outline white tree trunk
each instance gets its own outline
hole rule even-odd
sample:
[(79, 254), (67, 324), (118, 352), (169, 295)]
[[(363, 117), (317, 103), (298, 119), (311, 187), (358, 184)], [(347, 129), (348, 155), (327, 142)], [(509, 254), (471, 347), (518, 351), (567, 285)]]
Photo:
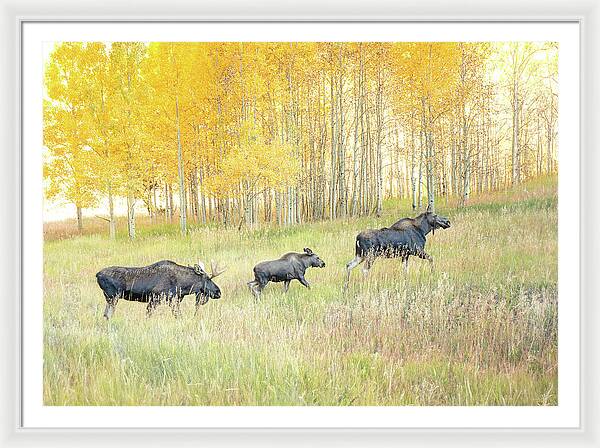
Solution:
[(516, 78), (513, 80), (513, 121), (512, 144), (512, 173), (511, 180), (513, 185), (519, 182), (519, 123), (518, 86)]
[(108, 190), (109, 212), (109, 232), (111, 240), (116, 238), (116, 225), (114, 213), (114, 201), (112, 193), (112, 187), (109, 181)]
[(82, 215), (82, 209), (80, 206), (76, 205), (77, 224), (78, 232), (81, 234), (83, 230)]
[(180, 132), (179, 111), (178, 96), (176, 96), (176, 119), (177, 135), (178, 157), (179, 191), (180, 207), (180, 229), (182, 234), (185, 235), (187, 231), (186, 197), (185, 183), (183, 159)]
[(136, 234), (135, 221), (135, 199), (131, 193), (128, 193), (127, 199), (128, 219), (128, 235), (131, 240), (135, 239)]

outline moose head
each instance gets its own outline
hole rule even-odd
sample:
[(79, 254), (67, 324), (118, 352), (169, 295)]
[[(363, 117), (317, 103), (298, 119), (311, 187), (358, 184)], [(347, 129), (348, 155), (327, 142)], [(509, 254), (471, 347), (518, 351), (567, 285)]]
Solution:
[(303, 248), (304, 252), (309, 258), (309, 266), (322, 268), (325, 267), (325, 262), (316, 254), (309, 248)]
[(433, 204), (430, 202), (424, 214), (426, 220), (429, 225), (433, 231), (439, 228), (446, 229), (450, 227), (450, 222), (448, 218), (435, 214)]
[(198, 294), (198, 299), (202, 305), (208, 301), (208, 298), (218, 299), (221, 295), (220, 289), (212, 280), (219, 275), (226, 271), (226, 267), (221, 268), (211, 259), (211, 272), (209, 275), (206, 271), (204, 264), (200, 261), (192, 267), (196, 274), (202, 278), (201, 287), (197, 294)]

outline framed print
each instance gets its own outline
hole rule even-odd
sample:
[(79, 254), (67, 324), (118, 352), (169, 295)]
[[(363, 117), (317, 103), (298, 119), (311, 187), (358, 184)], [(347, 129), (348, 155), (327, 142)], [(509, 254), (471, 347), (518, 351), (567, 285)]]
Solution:
[(262, 443), (257, 429), (274, 442), (299, 432), (310, 438), (356, 435), (355, 443), (368, 440), (417, 442), (417, 433), (435, 445), (445, 433), (452, 443), (480, 442), (494, 433), (504, 444), (531, 442), (536, 434), (555, 443), (593, 444), (587, 406), (596, 389), (587, 379), (595, 361), (586, 351), (593, 310), (585, 277), (590, 266), (587, 218), (597, 212), (581, 186), (593, 165), (582, 145), (588, 121), (586, 85), (586, 22), (576, 17), (529, 21), (269, 20), (199, 17), (193, 20), (19, 20), (18, 178), (19, 230), (16, 384), (16, 438), (76, 430), (99, 434), (106, 443), (127, 432), (212, 440), (245, 432), (249, 443)]

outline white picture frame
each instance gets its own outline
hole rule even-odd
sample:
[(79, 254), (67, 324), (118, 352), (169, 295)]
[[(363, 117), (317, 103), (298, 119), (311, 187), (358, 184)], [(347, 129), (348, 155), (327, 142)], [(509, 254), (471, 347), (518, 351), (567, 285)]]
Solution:
[[(382, 4), (362, 6), (357, 3), (346, 3), (337, 10), (321, 7), (325, 10), (318, 15), (319, 5), (306, 5), (308, 9), (301, 16), (274, 3), (254, 9), (252, 14), (232, 14), (231, 11), (245, 11), (242, 3), (185, 6), (187, 12), (170, 19), (176, 22), (180, 19), (206, 21), (282, 20), (323, 21), (350, 20), (387, 21), (442, 21), (446, 20), (493, 21), (578, 21), (581, 27), (581, 148), (580, 152), (581, 170), (581, 280), (580, 287), (582, 357), (581, 386), (581, 425), (575, 429), (521, 429), (512, 431), (487, 429), (344, 429), (260, 429), (185, 429), (70, 429), (67, 423), (60, 430), (44, 429), (29, 429), (22, 427), (20, 373), (21, 312), (19, 299), (23, 280), (20, 259), (22, 247), (20, 219), (4, 222), (2, 235), (9, 257), (5, 258), (2, 274), (7, 293), (3, 344), (8, 354), (2, 377), (3, 396), (11, 398), (3, 403), (2, 438), (8, 444), (72, 444), (99, 445), (119, 443), (121, 439), (134, 444), (188, 442), (246, 444), (306, 444), (348, 442), (354, 445), (403, 443), (425, 445), (482, 444), (491, 439), (507, 445), (542, 443), (546, 445), (593, 446), (598, 442), (593, 417), (597, 416), (598, 390), (592, 375), (598, 371), (597, 354), (591, 345), (597, 338), (598, 332), (591, 319), (598, 316), (598, 307), (593, 301), (593, 253), (598, 244), (591, 231), (599, 208), (592, 201), (600, 184), (593, 175), (598, 160), (593, 151), (586, 151), (598, 138), (593, 125), (593, 99), (599, 96), (592, 86), (592, 73), (597, 73), (598, 59), (592, 52), (597, 42), (597, 32), (593, 29), (599, 18), (592, 1), (581, 1), (574, 6), (555, 1), (554, 8), (563, 12), (552, 16), (540, 13), (541, 8), (548, 10), (548, 3), (530, 2), (529, 14), (522, 14), (524, 2), (493, 3), (487, 12), (462, 2), (456, 2), (453, 8), (440, 4), (433, 11), (417, 7), (410, 13), (408, 5)], [(19, 114), (14, 113), (20, 109), (20, 37), (23, 24), (29, 21), (86, 20), (135, 21), (162, 20), (170, 6), (161, 1), (146, 5), (153, 13), (140, 17), (132, 6), (103, 12), (98, 9), (85, 12), (80, 4), (78, 16), (56, 16), (39, 4), (21, 2), (8, 5), (4, 15), (7, 51), (7, 63), (3, 72), (4, 90), (14, 99), (4, 104), (6, 118), (2, 124), (13, 139), (6, 144), (3, 154), (6, 203), (11, 208), (7, 216), (20, 217), (22, 191)], [(75, 7), (71, 1), (54, 2), (64, 8)], [(335, 13), (346, 9), (346, 14)]]

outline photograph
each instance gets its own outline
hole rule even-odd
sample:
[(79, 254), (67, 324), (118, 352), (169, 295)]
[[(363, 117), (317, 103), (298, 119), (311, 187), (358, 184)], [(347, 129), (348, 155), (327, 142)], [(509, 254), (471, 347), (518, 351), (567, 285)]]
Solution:
[[(43, 406), (294, 406), (298, 407), (427, 406), (559, 406), (558, 320), (558, 211), (559, 139), (559, 59), (562, 55), (559, 41), (108, 41), (43, 41), (43, 142), (37, 143), (44, 171), (24, 170), (23, 177), (43, 177)], [(561, 205), (577, 198), (561, 195)], [(576, 158), (578, 145), (568, 149)]]

